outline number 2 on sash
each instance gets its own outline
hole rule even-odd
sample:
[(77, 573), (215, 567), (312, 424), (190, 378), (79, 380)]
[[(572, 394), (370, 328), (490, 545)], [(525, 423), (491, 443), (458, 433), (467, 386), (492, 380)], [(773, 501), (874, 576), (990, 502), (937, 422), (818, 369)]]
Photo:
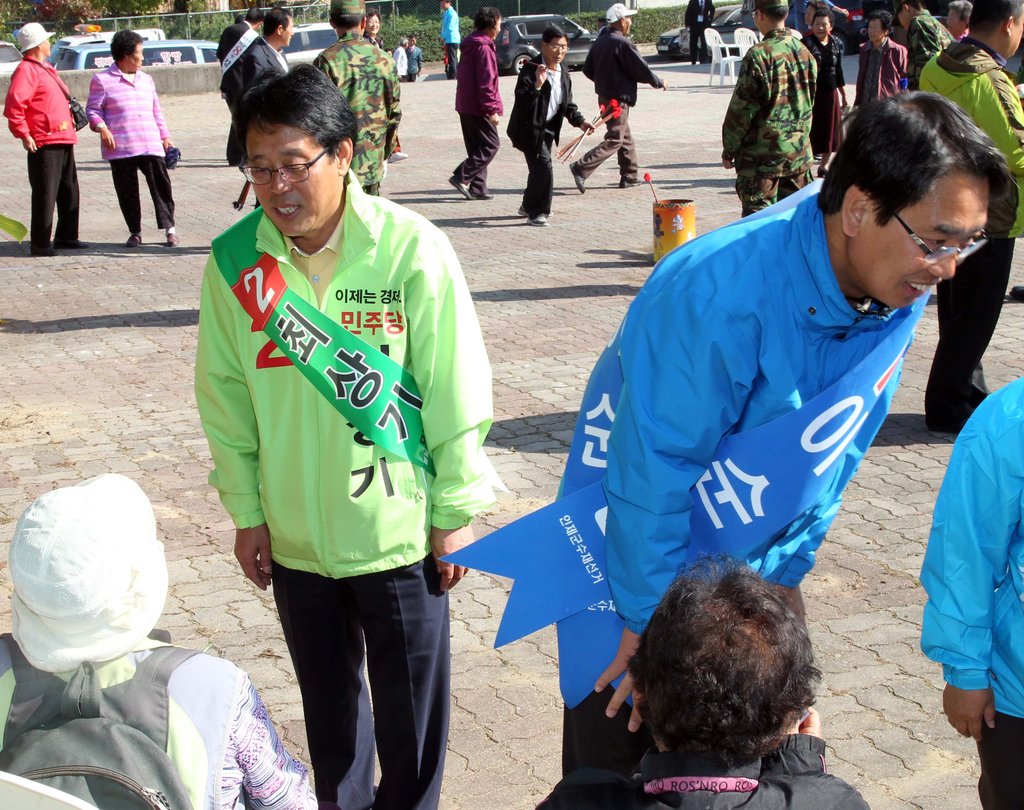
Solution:
[(262, 369), (283, 367), (292, 365), (291, 360), (286, 356), (279, 354), (275, 356), (273, 355), (276, 345), (273, 340), (269, 340), (257, 355), (255, 369)]

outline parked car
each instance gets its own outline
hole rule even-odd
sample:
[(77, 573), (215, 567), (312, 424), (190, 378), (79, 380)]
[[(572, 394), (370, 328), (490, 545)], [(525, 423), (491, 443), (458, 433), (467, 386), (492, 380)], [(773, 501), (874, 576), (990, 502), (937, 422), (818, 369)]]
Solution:
[(9, 75), (13, 73), (22, 59), (21, 54), (13, 44), (6, 42), (0, 42), (0, 75)]
[[(58, 39), (52, 46), (51, 53), (47, 61), (56, 66), (60, 57), (61, 52), (66, 48), (82, 45), (97, 43), (105, 43), (109, 44), (116, 32), (100, 30), (99, 25), (83, 25), (75, 27), (81, 33)], [(166, 40), (166, 33), (161, 29), (134, 29), (144, 41), (155, 40)]]
[(568, 68), (581, 67), (597, 36), (563, 15), (552, 14), (516, 16), (503, 18), (497, 41), (497, 59), (499, 71), (517, 74), (525, 63), (537, 57), (543, 32), (549, 25), (556, 25), (567, 33), (569, 49), (563, 62)]
[(284, 50), (289, 64), (311, 63), (323, 50), (337, 42), (338, 38), (336, 33), (329, 23), (309, 23), (295, 26), (291, 42)]
[[(143, 66), (189, 64), (200, 64), (217, 61), (216, 55), (217, 43), (200, 40), (159, 40), (161, 41), (143, 41)], [(72, 46), (63, 49), (56, 65), (57, 70), (103, 69), (113, 64), (109, 43), (98, 42), (88, 44)]]
[[(857, 53), (861, 44), (867, 40), (866, 17), (874, 9), (886, 9), (891, 11), (891, 5), (885, 0), (831, 0), (850, 12), (848, 18), (834, 12), (833, 35), (842, 45), (846, 54)], [(732, 34), (741, 27), (757, 31), (753, 16), (754, 0), (745, 0), (741, 6), (731, 5), (717, 9), (711, 25), (720, 33), (727, 44), (732, 43)], [(689, 30), (683, 27), (664, 32), (658, 39), (657, 50), (661, 55), (682, 59), (689, 59)]]
[[(732, 44), (732, 35), (738, 27), (748, 27), (756, 32), (751, 13), (748, 23), (744, 26), (743, 5), (727, 5), (716, 9), (711, 25), (722, 37), (725, 44)], [(672, 29), (661, 34), (658, 39), (656, 45), (657, 52), (664, 56), (681, 59), (690, 59), (690, 35), (689, 30), (686, 26)]]
[(868, 40), (867, 31), (867, 15), (873, 11), (881, 9), (892, 12), (892, 3), (887, 0), (832, 0), (835, 4), (849, 10), (849, 17), (844, 19), (841, 15), (834, 14), (834, 35), (845, 44), (845, 53), (849, 54), (858, 52), (861, 45)]

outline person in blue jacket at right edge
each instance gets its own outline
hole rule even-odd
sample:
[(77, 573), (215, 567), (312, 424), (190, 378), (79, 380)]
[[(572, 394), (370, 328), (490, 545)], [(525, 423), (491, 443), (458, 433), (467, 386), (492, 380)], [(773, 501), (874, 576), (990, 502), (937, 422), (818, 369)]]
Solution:
[[(878, 101), (857, 110), (825, 182), (800, 192), (797, 199), (712, 232), (676, 250), (659, 263), (626, 314), (619, 343), (623, 384), (611, 431), (604, 488), (607, 496), (606, 573), (616, 609), (626, 623), (617, 653), (584, 702), (564, 713), (563, 772), (590, 766), (629, 774), (650, 743), (637, 711), (618, 713), (633, 685), (626, 669), (647, 621), (677, 573), (705, 543), (690, 521), (712, 508), (738, 524), (740, 484), (755, 535), (747, 546), (708, 550), (742, 559), (780, 589), (798, 615), (804, 615), (799, 587), (840, 506), (842, 492), (884, 421), (900, 369), (898, 353), (883, 376), (874, 375), (862, 390), (879, 389), (871, 408), (851, 421), (848, 396), (810, 433), (811, 447), (797, 442), (769, 454), (760, 466), (776, 486), (769, 493), (769, 507), (784, 482), (824, 487), (807, 506), (787, 512), (773, 530), (753, 519), (759, 509), (756, 481), (727, 480), (730, 457), (715, 462), (720, 442), (745, 440), (758, 427), (794, 419), (808, 419), (837, 382), (865, 376), (851, 371), (889, 336), (908, 345), (913, 321), (937, 283), (953, 277), (959, 261), (983, 243), (989, 196), (1007, 194), (1012, 182), (1003, 156), (960, 108), (935, 94), (913, 93)], [(626, 672), (615, 692), (605, 687)], [(817, 462), (834, 450), (839, 461)], [(715, 468), (720, 480), (705, 484)], [(808, 465), (807, 457), (830, 446)]]
[(974, 412), (959, 435), (935, 507), (933, 524), (920, 578), (929, 598), (924, 611), (921, 647), (928, 657), (942, 664), (944, 678), (943, 709), (951, 725), (962, 735), (976, 740), (981, 762), (979, 793), (984, 810), (1020, 808), (1024, 791), (1024, 632), (1024, 612), (1020, 601), (1024, 590), (1024, 380), (1018, 380), (988, 397)]

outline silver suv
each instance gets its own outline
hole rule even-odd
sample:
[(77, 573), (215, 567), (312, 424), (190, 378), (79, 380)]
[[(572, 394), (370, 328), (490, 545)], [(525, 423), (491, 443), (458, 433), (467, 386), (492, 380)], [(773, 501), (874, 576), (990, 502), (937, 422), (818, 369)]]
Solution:
[(536, 58), (540, 54), (539, 47), (544, 30), (550, 25), (554, 25), (565, 31), (570, 46), (563, 63), (570, 68), (582, 66), (597, 36), (565, 16), (556, 14), (509, 16), (502, 19), (500, 31), (496, 41), (498, 70), (518, 74), (524, 64)]

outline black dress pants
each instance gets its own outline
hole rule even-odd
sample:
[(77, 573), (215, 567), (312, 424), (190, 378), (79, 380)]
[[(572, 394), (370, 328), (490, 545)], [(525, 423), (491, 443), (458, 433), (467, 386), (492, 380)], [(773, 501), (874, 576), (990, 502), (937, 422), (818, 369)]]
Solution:
[(456, 78), (457, 69), (459, 58), (459, 43), (444, 43), (444, 51), (446, 58), (445, 69), (446, 77), (450, 80)]
[(226, 159), (229, 166), (237, 167), (242, 165), (244, 154), (244, 150), (235, 128), (233, 121), (232, 122), (229, 131), (226, 147)]
[(454, 169), (453, 175), (457, 181), (469, 187), (470, 193), (476, 197), (488, 193), (487, 180), (488, 166), (498, 152), (500, 141), (497, 127), (484, 117), (460, 114), (461, 128), (468, 157)]
[(978, 743), (982, 772), (979, 782), (979, 793), (983, 810), (1020, 810), (1024, 805), (1024, 769), (1021, 765), (1024, 754), (1024, 719), (996, 712), (994, 730), (982, 725), (982, 739)]
[(696, 64), (710, 61), (707, 44), (704, 35), (705, 24), (698, 24), (690, 29), (690, 49), (691, 63)]
[(159, 229), (166, 229), (174, 226), (174, 212), (175, 208), (169, 175), (163, 157), (148, 155), (141, 155), (132, 157), (110, 160), (111, 172), (119, 205), (130, 234), (140, 234), (142, 230), (141, 217), (141, 204), (139, 195), (138, 172), (142, 173), (146, 180), (155, 209), (157, 225)]
[(989, 242), (959, 266), (953, 279), (940, 283), (937, 289), (939, 338), (926, 389), (925, 412), (927, 425), (932, 429), (958, 431), (989, 392), (984, 375), (981, 361), (996, 327), (1007, 288), (1015, 241), (1011, 238), (990, 238)]
[(71, 241), (79, 238), (79, 190), (73, 145), (69, 144), (41, 145), (35, 153), (27, 152), (27, 165), (31, 194), (31, 218), (30, 237), (32, 246), (38, 248), (49, 248), (50, 244), (55, 204), (57, 213), (56, 239), (60, 241)]
[[(450, 660), (448, 596), (439, 590), (439, 574), (431, 556), (421, 562), (394, 570), (339, 579), (273, 566), (273, 593), (300, 688), (316, 793), (319, 800), (334, 801), (347, 810), (436, 810), (439, 802), (449, 726)], [(381, 768), (380, 784), (374, 794), (374, 740)], [(373, 713), (363, 676), (364, 650), (369, 683), (373, 693)]]
[(546, 128), (542, 135), (540, 148), (537, 154), (524, 153), (528, 168), (528, 181), (523, 197), (522, 205), (528, 216), (532, 218), (537, 216), (550, 214), (554, 186), (551, 150), (556, 133)]
[(614, 693), (614, 689), (609, 685), (600, 693), (593, 692), (574, 709), (564, 708), (562, 761), (563, 777), (581, 768), (594, 768), (610, 770), (628, 777), (632, 774), (646, 751), (655, 745), (646, 723), (635, 732), (630, 732), (627, 725), (631, 710), (629, 704), (624, 704), (615, 718), (607, 718), (605, 710)]

